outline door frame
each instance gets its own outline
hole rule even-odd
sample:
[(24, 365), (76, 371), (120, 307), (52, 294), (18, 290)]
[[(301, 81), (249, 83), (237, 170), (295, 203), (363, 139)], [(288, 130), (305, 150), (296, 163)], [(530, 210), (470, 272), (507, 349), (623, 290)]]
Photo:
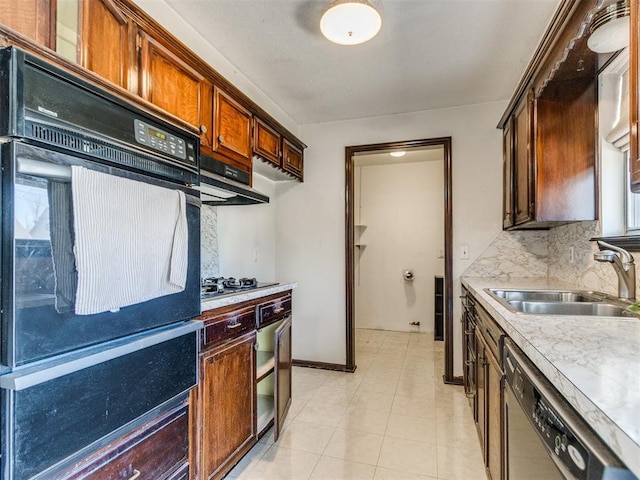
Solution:
[(354, 155), (358, 153), (397, 149), (404, 150), (439, 146), (443, 146), (444, 168), (444, 230), (445, 236), (444, 243), (445, 257), (444, 261), (445, 277), (444, 357), (444, 383), (460, 384), (460, 378), (454, 377), (453, 366), (453, 293), (452, 238), (452, 172), (451, 137), (442, 137), (437, 138), (392, 142), (364, 145), (349, 146), (345, 147), (345, 247), (346, 277), (346, 370), (353, 372), (357, 368), (355, 357), (355, 305), (354, 258), (354, 195), (355, 191), (354, 180)]

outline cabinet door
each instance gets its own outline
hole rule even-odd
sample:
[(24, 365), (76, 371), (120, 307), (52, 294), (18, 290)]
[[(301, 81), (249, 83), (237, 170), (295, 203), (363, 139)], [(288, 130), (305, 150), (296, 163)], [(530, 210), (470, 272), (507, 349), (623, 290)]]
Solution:
[(221, 478), (233, 465), (253, 444), (256, 438), (255, 425), (255, 359), (254, 355), (255, 333), (253, 332), (202, 355), (201, 364), (199, 395), (201, 418), (200, 430), (201, 438), (201, 477), (205, 479)]
[(141, 96), (155, 105), (170, 113), (196, 128), (200, 128), (200, 103), (201, 89), (204, 85), (203, 76), (189, 66), (163, 45), (145, 33), (141, 31), (141, 63), (140, 74)]
[(5, 25), (44, 46), (55, 50), (56, 15), (55, 8), (56, 4), (55, 0), (0, 0), (0, 23)]
[(281, 160), (281, 136), (274, 130), (257, 117), (254, 117), (254, 152), (266, 160), (277, 166), (280, 166)]
[(513, 143), (513, 116), (505, 125), (503, 132), (503, 230), (512, 226), (514, 222), (513, 215), (514, 200), (513, 169), (514, 158)]
[(250, 111), (245, 108), (218, 87), (214, 87), (214, 128), (213, 149), (221, 154), (242, 164), (250, 168), (252, 160), (251, 151), (251, 125), (252, 115)]
[(534, 144), (533, 137), (534, 133), (533, 116), (533, 91), (529, 91), (527, 98), (517, 107), (513, 119), (514, 141), (513, 149), (514, 153), (514, 176), (513, 185), (515, 192), (514, 224), (518, 225), (534, 219), (534, 214), (534, 153)]
[(477, 425), (483, 458), (486, 463), (487, 453), (487, 448), (485, 439), (487, 430), (486, 425), (486, 373), (487, 367), (486, 352), (484, 344), (481, 338), (481, 333), (477, 327), (475, 331), (476, 353), (477, 358), (475, 375), (476, 385), (475, 408), (477, 416)]
[(290, 316), (279, 326), (275, 333), (275, 342), (274, 355), (276, 363), (275, 368), (275, 396), (274, 441), (278, 439), (279, 435), (282, 430), (286, 416), (291, 403), (292, 393), (292, 338), (291, 334), (292, 326), (292, 321)]
[(303, 151), (294, 145), (285, 138), (283, 141), (283, 154), (282, 167), (287, 171), (302, 179), (303, 167)]
[(82, 0), (82, 43), (80, 63), (85, 67), (121, 87), (136, 89), (135, 80), (131, 82), (129, 76), (133, 65), (132, 57), (133, 45), (135, 41), (131, 21), (119, 7), (111, 0)]
[(502, 375), (498, 361), (487, 351), (486, 353), (488, 364), (486, 371), (486, 386), (487, 406), (486, 410), (487, 420), (486, 445), (487, 455), (486, 464), (489, 476), (493, 480), (498, 480), (502, 479), (503, 430), (503, 388)]
[(630, 156), (630, 187), (632, 192), (636, 193), (640, 193), (640, 135), (638, 131), (638, 124), (640, 116), (640, 24), (640, 9), (639, 0), (631, 0), (630, 25), (630, 81), (629, 85), (630, 95), (630, 129), (631, 133)]

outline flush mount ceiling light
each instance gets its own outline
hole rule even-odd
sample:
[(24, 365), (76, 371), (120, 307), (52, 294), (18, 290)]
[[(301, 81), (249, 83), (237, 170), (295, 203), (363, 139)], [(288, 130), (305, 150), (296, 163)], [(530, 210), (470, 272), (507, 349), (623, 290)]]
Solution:
[(628, 0), (624, 0), (610, 5), (604, 8), (596, 14), (590, 28), (590, 35), (587, 41), (587, 45), (589, 49), (597, 53), (610, 53), (621, 49), (627, 46), (629, 41), (629, 22), (630, 8)]
[(407, 153), (404, 151), (393, 151), (395, 152), (390, 152), (390, 155), (394, 157), (401, 157), (405, 155)]
[(371, 39), (379, 32), (382, 22), (380, 14), (377, 11), (367, 0), (335, 0), (329, 7), (322, 17), (320, 23), (320, 28), (322, 33), (328, 40), (341, 45), (355, 45), (363, 43)]

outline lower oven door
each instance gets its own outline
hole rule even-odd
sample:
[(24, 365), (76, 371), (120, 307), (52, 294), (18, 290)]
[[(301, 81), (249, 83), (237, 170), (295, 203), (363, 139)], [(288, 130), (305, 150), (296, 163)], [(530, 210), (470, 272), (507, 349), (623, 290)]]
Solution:
[[(16, 141), (11, 141), (2, 145), (2, 306), (2, 364), (8, 369), (60, 354), (198, 316), (200, 311), (200, 204), (198, 192), (183, 185)], [(185, 193), (186, 203), (187, 245), (186, 282), (183, 290), (101, 313), (77, 314), (73, 304), (79, 276), (76, 267), (73, 197), (69, 174), (73, 166), (83, 167), (89, 171), (107, 174), (101, 177), (125, 179), (166, 189), (157, 189), (161, 195), (173, 195), (177, 189)], [(131, 221), (118, 221), (118, 208), (124, 213), (128, 206), (120, 207), (123, 201), (110, 192), (96, 202), (95, 210), (99, 216), (106, 206), (114, 205), (111, 215), (118, 230), (114, 236), (113, 229), (103, 229), (126, 247), (133, 244), (129, 236)], [(87, 264), (99, 260), (105, 263), (106, 254), (99, 248), (89, 249)], [(138, 266), (133, 264), (128, 268), (116, 271), (125, 282)], [(138, 246), (143, 236), (151, 247), (158, 238), (150, 234), (135, 237)], [(128, 195), (125, 201), (131, 206), (146, 206), (144, 198), (134, 201)], [(169, 221), (165, 215), (152, 215), (154, 226)], [(135, 193), (137, 183), (126, 182)], [(152, 217), (144, 214), (140, 222)], [(112, 249), (116, 259), (120, 250)], [(179, 265), (184, 272), (184, 261)]]
[(530, 423), (515, 397), (513, 390), (507, 385), (505, 389), (505, 414), (506, 436), (505, 446), (506, 452), (506, 478), (510, 480), (561, 480), (565, 478), (560, 472), (551, 458), (535, 430)]

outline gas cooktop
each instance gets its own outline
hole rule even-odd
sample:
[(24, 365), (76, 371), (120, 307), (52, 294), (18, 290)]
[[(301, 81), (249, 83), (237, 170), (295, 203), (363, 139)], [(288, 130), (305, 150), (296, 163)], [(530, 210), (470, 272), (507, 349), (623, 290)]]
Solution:
[(247, 278), (245, 277), (237, 279), (233, 277), (211, 277), (202, 279), (201, 284), (201, 299), (210, 298), (228, 294), (238, 293), (260, 288), (276, 285), (279, 283), (275, 282), (259, 282), (254, 278)]

